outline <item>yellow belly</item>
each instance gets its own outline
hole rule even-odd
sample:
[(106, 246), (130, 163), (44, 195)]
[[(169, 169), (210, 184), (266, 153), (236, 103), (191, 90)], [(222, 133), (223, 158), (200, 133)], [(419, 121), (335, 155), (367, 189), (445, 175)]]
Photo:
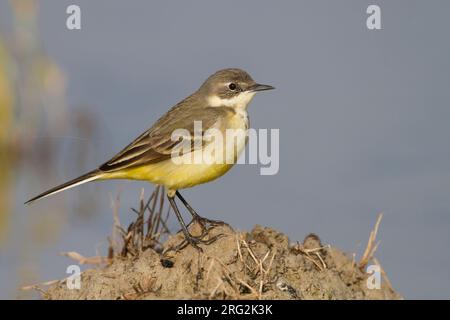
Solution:
[(105, 175), (104, 178), (109, 179), (124, 179), (143, 180), (151, 182), (155, 184), (163, 185), (170, 189), (174, 190), (192, 187), (198, 184), (205, 183), (215, 179), (226, 173), (234, 164), (174, 164), (171, 159), (165, 161), (127, 170), (122, 172), (112, 173)]

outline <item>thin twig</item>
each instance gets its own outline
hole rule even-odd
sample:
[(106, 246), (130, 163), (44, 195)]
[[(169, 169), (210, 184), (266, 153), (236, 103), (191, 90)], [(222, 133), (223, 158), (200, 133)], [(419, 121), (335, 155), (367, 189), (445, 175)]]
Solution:
[(375, 244), (376, 238), (378, 231), (379, 226), (383, 216), (383, 213), (380, 213), (379, 215), (373, 231), (371, 231), (367, 245), (363, 255), (358, 265), (361, 270), (365, 268), (370, 260), (372, 259), (375, 252), (378, 246), (379, 242)]

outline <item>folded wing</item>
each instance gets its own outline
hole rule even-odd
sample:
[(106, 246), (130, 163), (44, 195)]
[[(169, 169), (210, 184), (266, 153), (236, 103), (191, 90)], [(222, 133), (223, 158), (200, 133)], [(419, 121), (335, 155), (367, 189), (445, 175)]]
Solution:
[[(173, 148), (180, 142), (172, 140), (172, 134), (175, 129), (185, 129), (189, 133), (190, 137), (184, 137), (194, 140), (194, 121), (201, 121), (202, 129), (202, 134), (208, 129), (218, 125), (222, 116), (226, 116), (227, 112), (232, 112), (229, 108), (223, 107), (189, 108), (177, 105), (156, 122), (154, 126), (141, 135), (110, 160), (102, 165), (99, 169), (104, 172), (112, 172), (125, 169), (133, 168), (166, 160), (170, 158)], [(191, 152), (199, 144), (191, 143)]]

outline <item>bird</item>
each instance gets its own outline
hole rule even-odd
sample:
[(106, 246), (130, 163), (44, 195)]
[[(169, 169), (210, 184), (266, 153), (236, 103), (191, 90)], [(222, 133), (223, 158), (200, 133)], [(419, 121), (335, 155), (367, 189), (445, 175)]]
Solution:
[[(214, 225), (225, 224), (221, 221), (208, 219), (201, 216), (193, 209), (181, 194), (179, 190), (188, 188), (217, 179), (229, 171), (237, 161), (248, 140), (249, 119), (247, 109), (255, 94), (261, 91), (272, 90), (273, 86), (256, 83), (246, 71), (236, 68), (226, 68), (218, 71), (208, 77), (196, 91), (171, 108), (148, 129), (117, 154), (94, 170), (48, 190), (28, 200), (25, 204), (30, 204), (35, 201), (88, 182), (115, 179), (141, 180), (165, 187), (168, 200), (178, 220), (187, 243), (200, 250), (199, 244), (209, 243), (215, 239), (203, 240), (204, 234), (197, 236), (192, 235), (182, 217), (175, 201), (176, 196), (195, 219), (203, 227), (207, 224)], [(211, 132), (223, 134), (222, 144), (217, 143), (217, 137), (211, 138)], [(209, 161), (197, 161), (197, 154), (209, 154)], [(225, 133), (229, 130), (241, 133), (230, 137)], [(174, 136), (175, 132), (182, 133)], [(183, 148), (179, 147), (183, 141)]]

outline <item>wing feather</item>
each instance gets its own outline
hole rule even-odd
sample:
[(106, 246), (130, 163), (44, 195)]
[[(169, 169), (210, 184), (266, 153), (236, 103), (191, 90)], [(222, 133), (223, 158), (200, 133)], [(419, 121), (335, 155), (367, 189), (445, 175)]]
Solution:
[[(170, 158), (173, 147), (180, 142), (172, 140), (172, 132), (177, 129), (187, 129), (193, 142), (194, 137), (194, 121), (201, 121), (203, 132), (212, 127), (217, 126), (220, 121), (221, 117), (230, 112), (234, 112), (231, 108), (225, 107), (207, 107), (200, 108), (196, 107), (192, 107), (192, 103), (187, 103), (191, 96), (173, 108), (162, 117), (148, 130), (142, 134), (115, 156), (107, 162), (100, 166), (100, 170), (106, 172), (110, 172), (137, 167), (166, 160)], [(195, 143), (191, 143), (191, 151), (194, 150)]]

